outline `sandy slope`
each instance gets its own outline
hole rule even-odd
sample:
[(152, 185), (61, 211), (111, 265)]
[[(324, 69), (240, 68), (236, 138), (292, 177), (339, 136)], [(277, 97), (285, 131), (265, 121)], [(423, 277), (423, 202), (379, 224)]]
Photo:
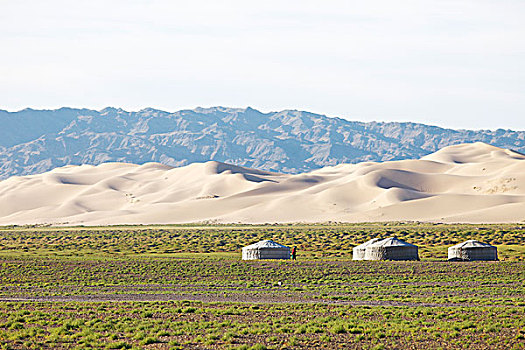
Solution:
[(266, 222), (374, 221), (411, 220), (455, 222), (519, 222), (525, 220), (525, 155), (481, 143), (473, 143), (447, 147), (422, 159), (377, 163), (344, 164), (297, 175), (277, 174), (215, 162), (197, 163), (181, 168), (174, 168), (154, 163), (139, 165), (116, 163), (62, 167), (43, 174), (10, 178), (0, 182), (0, 224), (50, 223), (59, 224), (173, 223), (206, 221), (259, 223)]

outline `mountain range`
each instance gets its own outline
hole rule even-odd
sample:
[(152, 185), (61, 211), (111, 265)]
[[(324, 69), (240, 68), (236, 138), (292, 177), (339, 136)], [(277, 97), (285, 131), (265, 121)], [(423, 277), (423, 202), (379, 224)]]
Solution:
[(457, 130), (408, 122), (361, 122), (329, 117), (304, 111), (290, 110), (266, 113), (250, 108), (211, 107), (169, 112), (148, 108), (135, 112), (114, 108), (100, 110), (64, 108), (53, 110), (40, 110), (26, 109), (16, 112), (0, 111), (0, 180), (11, 176), (41, 173), (60, 166), (87, 164), (95, 165), (107, 162), (122, 162), (140, 164), (156, 162), (175, 167), (212, 160), (269, 171), (295, 174), (342, 163), (357, 163), (367, 161), (385, 161), (421, 158), (446, 146), (479, 141), (525, 153), (525, 131), (499, 130)]

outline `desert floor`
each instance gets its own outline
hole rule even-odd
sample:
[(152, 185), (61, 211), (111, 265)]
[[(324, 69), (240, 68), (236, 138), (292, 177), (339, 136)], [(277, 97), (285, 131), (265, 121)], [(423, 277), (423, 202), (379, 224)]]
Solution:
[[(1, 348), (77, 348), (212, 349), (353, 348), (376, 349), (392, 348), (415, 349), (444, 348), (450, 349), (525, 348), (525, 237), (523, 227), (516, 225), (439, 225), (408, 223), (320, 225), (153, 226), (44, 228), (40, 227), (5, 227), (0, 230), (0, 334)], [(422, 261), (406, 262), (351, 261), (351, 247), (376, 235), (396, 236), (419, 246)], [(501, 262), (446, 263), (446, 247), (466, 239), (478, 239), (498, 246)], [(298, 261), (240, 261), (240, 247), (266, 238), (298, 247)]]

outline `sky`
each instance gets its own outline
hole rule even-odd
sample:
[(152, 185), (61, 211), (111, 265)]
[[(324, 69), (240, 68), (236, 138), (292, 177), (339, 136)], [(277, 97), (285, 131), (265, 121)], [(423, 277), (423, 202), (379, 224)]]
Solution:
[(26, 108), (53, 109), (65, 106), (98, 109), (110, 106), (133, 110), (151, 107), (168, 111), (209, 106), (252, 107), (266, 112), (287, 109), (299, 109), (352, 120), (371, 121), (410, 121), (455, 128), (480, 129), (525, 129), (525, 1), (445, 0), (318, 1), (300, 0), (274, 1), (130, 0), (120, 1), (0, 0), (0, 109), (14, 111)]

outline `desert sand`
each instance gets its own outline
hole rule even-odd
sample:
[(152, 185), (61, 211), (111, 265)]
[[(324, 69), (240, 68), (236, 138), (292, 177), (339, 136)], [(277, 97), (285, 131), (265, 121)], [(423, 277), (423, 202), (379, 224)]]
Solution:
[(376, 163), (343, 164), (297, 175), (281, 174), (240, 167), (214, 161), (175, 168), (155, 163), (140, 165), (121, 163), (107, 163), (96, 166), (88, 165), (60, 167), (43, 174), (9, 178), (0, 182), (0, 224), (106, 225), (111, 224), (159, 224), (192, 222), (243, 223), (310, 222), (342, 221), (346, 222), (399, 221), (462, 222), (476, 223), (521, 222), (525, 220), (525, 155), (482, 143), (451, 146), (417, 160), (407, 160)]

